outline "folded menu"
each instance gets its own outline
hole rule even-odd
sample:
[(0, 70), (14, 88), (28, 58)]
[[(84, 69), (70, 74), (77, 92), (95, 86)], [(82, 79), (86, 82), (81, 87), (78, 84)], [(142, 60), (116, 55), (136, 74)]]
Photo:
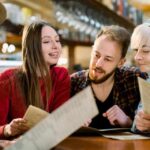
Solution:
[(138, 78), (139, 88), (140, 90), (141, 100), (143, 107), (144, 112), (150, 114), (150, 91), (149, 93), (150, 86), (150, 82), (148, 82), (145, 80), (139, 77)]
[(31, 127), (35, 126), (35, 125), (46, 117), (47, 117), (49, 113), (41, 109), (34, 106), (30, 105), (27, 110), (23, 118), (27, 120), (28, 122), (29, 127)]
[[(57, 109), (51, 113), (32, 128), (20, 138), (18, 140), (16, 143), (5, 149), (10, 150), (20, 150), (18, 149), (25, 150), (47, 150), (52, 148), (81, 127), (87, 120), (91, 119), (97, 115), (98, 114), (98, 110), (96, 104), (92, 91), (90, 87), (88, 87), (85, 89), (77, 94)], [(27, 115), (25, 116), (29, 116), (31, 115)]]

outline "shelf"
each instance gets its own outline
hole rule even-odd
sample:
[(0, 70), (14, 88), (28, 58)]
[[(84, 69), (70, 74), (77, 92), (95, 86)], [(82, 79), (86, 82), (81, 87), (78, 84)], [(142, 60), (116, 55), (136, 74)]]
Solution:
[[(95, 10), (101, 14), (99, 15), (103, 15), (105, 19), (106, 17), (108, 21), (105, 23), (112, 24), (116, 24), (124, 27), (130, 31), (134, 31), (133, 30), (135, 26), (133, 22), (124, 17), (117, 14), (117, 13), (110, 9), (106, 6), (101, 3), (96, 1), (97, 0), (82, 0), (82, 4), (83, 2), (86, 6), (87, 5)], [(101, 21), (103, 21), (102, 19)]]

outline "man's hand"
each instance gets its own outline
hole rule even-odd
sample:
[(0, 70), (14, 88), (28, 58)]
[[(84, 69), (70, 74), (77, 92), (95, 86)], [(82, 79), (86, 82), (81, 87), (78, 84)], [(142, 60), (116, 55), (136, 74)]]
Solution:
[(150, 131), (150, 114), (147, 114), (142, 111), (144, 110), (139, 110), (136, 115), (135, 118), (135, 120), (136, 128), (141, 131)]
[(104, 113), (103, 114), (104, 117), (107, 117), (111, 125), (117, 126), (119, 125), (121, 127), (130, 127), (132, 125), (132, 121), (120, 108), (116, 105), (113, 106)]

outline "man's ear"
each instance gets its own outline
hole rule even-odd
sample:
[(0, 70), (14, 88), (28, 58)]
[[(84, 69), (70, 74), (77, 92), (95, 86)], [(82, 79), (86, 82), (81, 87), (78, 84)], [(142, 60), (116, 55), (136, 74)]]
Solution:
[(118, 68), (122, 67), (126, 61), (126, 59), (125, 58), (121, 58), (118, 64)]

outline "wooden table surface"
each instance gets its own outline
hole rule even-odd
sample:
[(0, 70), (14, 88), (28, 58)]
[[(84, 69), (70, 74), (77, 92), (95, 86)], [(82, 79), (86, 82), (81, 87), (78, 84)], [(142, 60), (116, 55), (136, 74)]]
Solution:
[[(93, 136), (89, 137), (70, 137), (66, 139), (55, 147), (53, 150), (150, 150), (150, 140), (116, 140), (110, 139), (100, 136)], [(2, 150), (2, 147), (6, 147), (10, 145), (13, 141), (12, 140), (10, 144), (10, 142), (6, 140), (0, 140), (0, 150)]]
[(56, 150), (150, 150), (150, 140), (115, 140), (106, 138), (99, 136), (91, 137), (70, 137), (66, 139), (53, 149)]

